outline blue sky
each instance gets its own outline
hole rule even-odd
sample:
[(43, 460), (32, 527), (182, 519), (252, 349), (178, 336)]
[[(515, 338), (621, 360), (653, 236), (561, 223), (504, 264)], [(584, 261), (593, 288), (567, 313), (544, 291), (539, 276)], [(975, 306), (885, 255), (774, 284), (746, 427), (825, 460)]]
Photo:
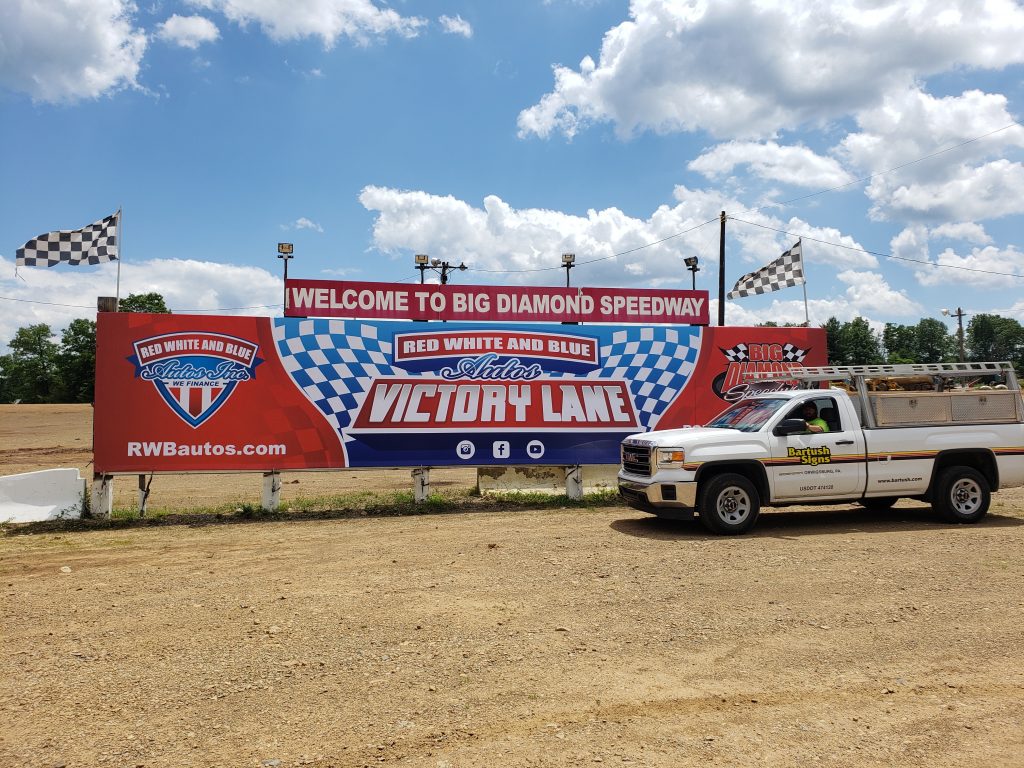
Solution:
[[(1024, 6), (1008, 1), (848, 2), (532, 0), (516, 2), (316, 0), (7, 0), (0, 11), (0, 306), (0, 346), (22, 325), (47, 321), (56, 331), (115, 291), (115, 266), (13, 269), (16, 248), (43, 231), (78, 228), (124, 207), (121, 293), (159, 291), (174, 311), (280, 314), (281, 270), (276, 243), (294, 242), (291, 277), (412, 281), (415, 252), (468, 265), (453, 281), (472, 284), (562, 285), (561, 252), (577, 253), (574, 285), (688, 288), (682, 258), (697, 255), (702, 265), (696, 284), (717, 299), (719, 226), (718, 211), (728, 212), (726, 284), (763, 265), (803, 236), (810, 318), (913, 323), (947, 308), (1024, 318), (1024, 129), (1017, 125), (1024, 96)], [(804, 320), (803, 291), (795, 288), (727, 303), (729, 325)]]

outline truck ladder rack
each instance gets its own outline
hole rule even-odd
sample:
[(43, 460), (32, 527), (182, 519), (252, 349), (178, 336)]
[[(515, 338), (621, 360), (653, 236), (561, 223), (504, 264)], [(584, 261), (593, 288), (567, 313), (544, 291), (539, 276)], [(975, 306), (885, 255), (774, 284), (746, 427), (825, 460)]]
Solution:
[(810, 366), (771, 371), (748, 371), (743, 377), (748, 381), (796, 381), (804, 383), (828, 381), (854, 381), (858, 379), (929, 375), (947, 378), (957, 377), (964, 378), (983, 376), (1004, 376), (1008, 387), (1016, 390), (1014, 370), (1010, 362), (967, 362), (961, 363), (909, 364), (889, 364), (842, 366)]

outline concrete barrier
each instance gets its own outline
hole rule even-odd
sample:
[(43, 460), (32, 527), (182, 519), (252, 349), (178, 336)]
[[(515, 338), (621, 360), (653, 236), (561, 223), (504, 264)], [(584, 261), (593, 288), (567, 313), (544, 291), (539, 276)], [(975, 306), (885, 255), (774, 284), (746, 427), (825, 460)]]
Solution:
[(81, 517), (86, 489), (86, 480), (79, 475), (79, 470), (75, 468), (62, 468), (25, 473), (0, 477), (0, 522), (22, 523)]
[[(537, 466), (478, 467), (477, 474), (478, 487), (481, 493), (496, 492), (538, 492), (556, 494), (566, 493), (568, 477), (565, 467)], [(582, 492), (594, 492), (604, 490), (617, 490), (617, 479), (618, 465), (584, 465), (580, 467)]]

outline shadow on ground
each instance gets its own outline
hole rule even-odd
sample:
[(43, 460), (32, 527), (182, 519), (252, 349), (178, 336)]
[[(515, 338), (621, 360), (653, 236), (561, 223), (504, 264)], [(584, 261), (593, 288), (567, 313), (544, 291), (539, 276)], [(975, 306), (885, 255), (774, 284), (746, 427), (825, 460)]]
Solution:
[[(885, 533), (942, 528), (946, 529), (971, 528), (943, 521), (928, 505), (901, 507), (883, 511), (874, 511), (855, 506), (792, 510), (771, 510), (762, 512), (755, 526), (746, 537), (793, 538), (811, 536), (859, 533)], [(657, 539), (729, 539), (709, 533), (698, 520), (686, 521), (664, 520), (651, 515), (637, 518), (615, 520), (610, 527), (617, 532), (636, 537)], [(974, 525), (987, 528), (1022, 526), (1024, 521), (1019, 518), (991, 513)]]

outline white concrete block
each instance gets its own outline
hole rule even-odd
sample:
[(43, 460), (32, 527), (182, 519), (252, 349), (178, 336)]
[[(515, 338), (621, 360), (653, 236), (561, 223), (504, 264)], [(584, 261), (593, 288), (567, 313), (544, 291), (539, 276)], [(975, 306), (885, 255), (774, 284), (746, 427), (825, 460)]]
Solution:
[(86, 490), (86, 480), (79, 475), (79, 470), (75, 468), (62, 468), (18, 474), (0, 477), (0, 522), (24, 523), (58, 519), (80, 518)]

